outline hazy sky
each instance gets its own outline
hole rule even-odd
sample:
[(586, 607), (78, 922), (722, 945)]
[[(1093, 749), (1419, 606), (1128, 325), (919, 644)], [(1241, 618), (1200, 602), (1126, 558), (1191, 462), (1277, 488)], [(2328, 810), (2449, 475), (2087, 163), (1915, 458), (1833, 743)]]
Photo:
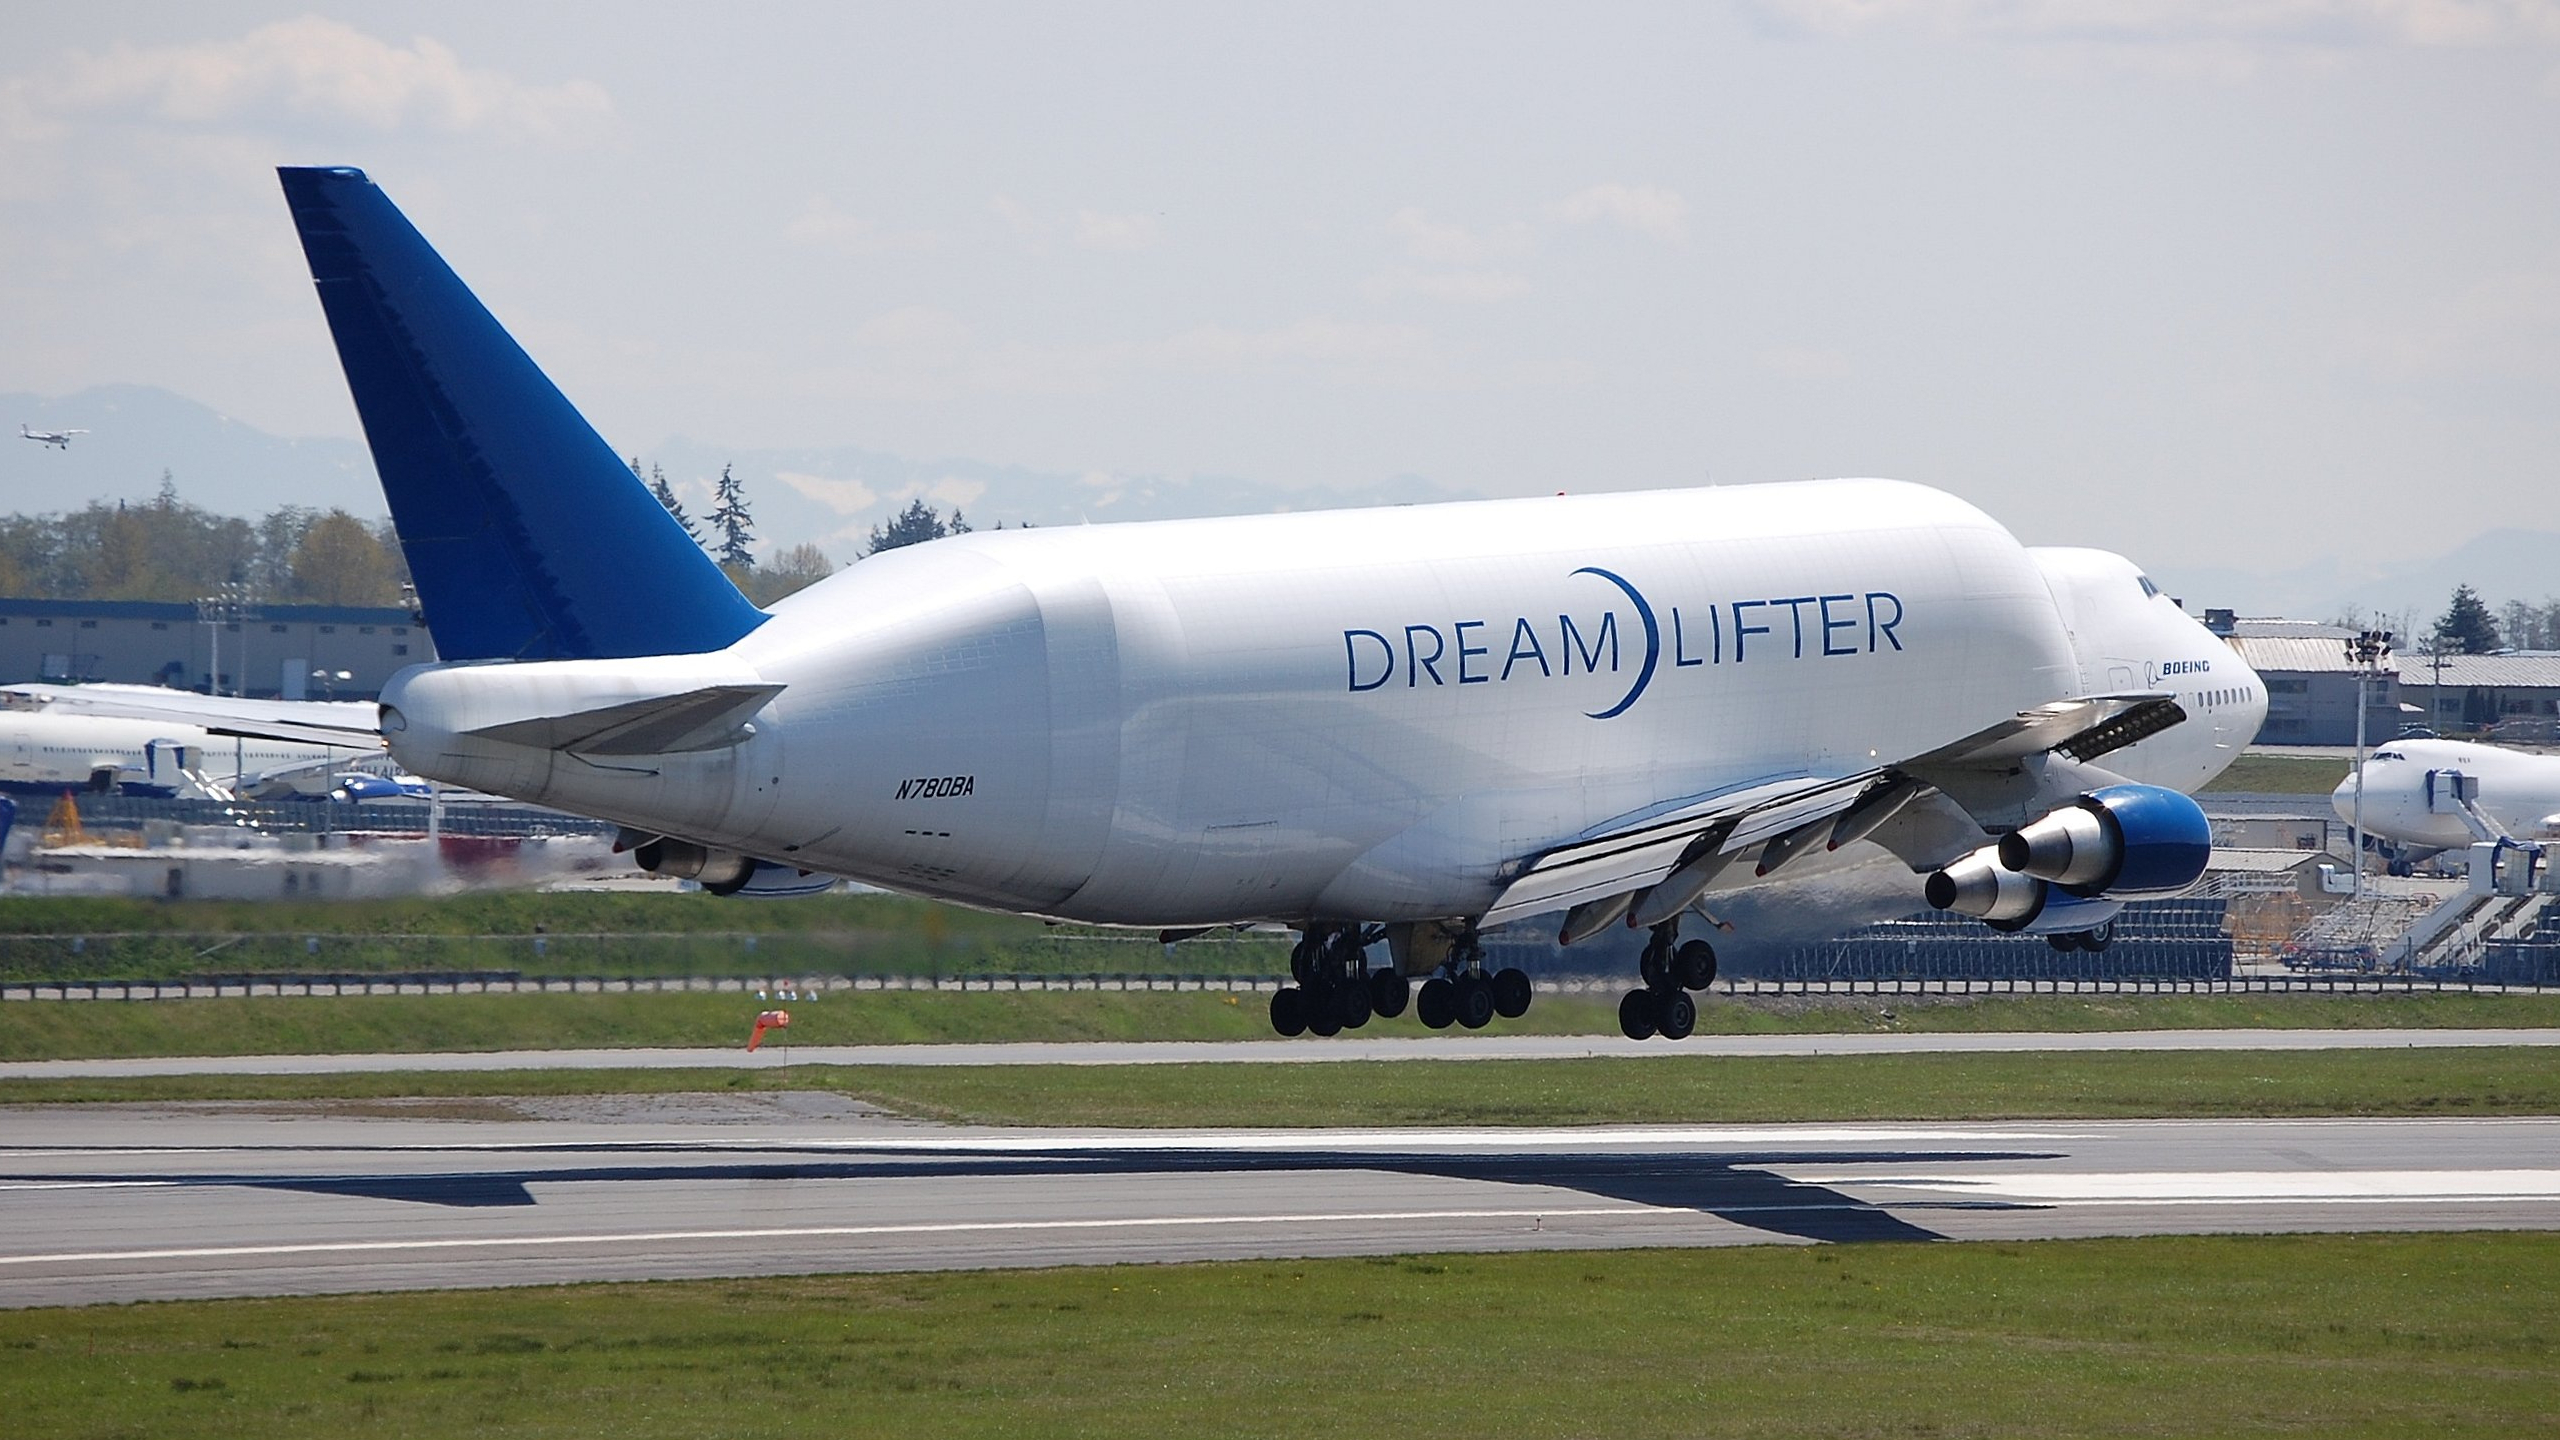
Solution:
[(186, 4), (15, 6), (0, 67), (0, 391), (157, 383), (282, 434), (358, 433), (270, 167), (331, 162), (366, 167), (626, 453), (677, 435), (748, 447), (850, 445), (1084, 473), (1226, 474), (1276, 486), (1362, 486), (1403, 474), (1482, 495), (1873, 473), (1938, 483), (1984, 505), (2030, 541), (2100, 543), (2165, 564), (2292, 563), (2373, 543), (2435, 552), (2499, 523), (2560, 530), (2560, 0), (1776, 0), (1723, 7), (457, 4)]

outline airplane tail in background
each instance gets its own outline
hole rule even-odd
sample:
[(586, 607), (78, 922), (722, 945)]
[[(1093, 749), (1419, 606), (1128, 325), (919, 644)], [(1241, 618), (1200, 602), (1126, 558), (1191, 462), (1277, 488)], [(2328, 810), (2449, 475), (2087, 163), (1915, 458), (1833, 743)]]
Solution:
[(438, 654), (445, 660), (599, 659), (706, 652), (729, 646), (767, 618), (738, 591), (387, 198), (359, 169), (287, 167), (279, 172)]

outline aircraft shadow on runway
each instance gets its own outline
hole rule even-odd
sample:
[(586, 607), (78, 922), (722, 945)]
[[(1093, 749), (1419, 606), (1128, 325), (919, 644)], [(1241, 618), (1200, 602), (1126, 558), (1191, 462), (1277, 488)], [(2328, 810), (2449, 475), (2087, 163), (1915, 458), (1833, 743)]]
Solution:
[(2042, 1209), (2007, 1201), (1961, 1200), (1880, 1206), (1823, 1185), (1786, 1178), (1767, 1167), (1802, 1165), (1918, 1166), (2064, 1158), (2037, 1152), (1917, 1150), (1766, 1152), (1395, 1153), (1311, 1148), (1303, 1150), (1026, 1151), (964, 1155), (857, 1155), (831, 1148), (826, 1159), (763, 1159), (722, 1162), (552, 1166), (442, 1173), (218, 1174), (161, 1173), (24, 1176), (20, 1179), (242, 1187), (475, 1208), (535, 1205), (532, 1185), (692, 1181), (851, 1181), (920, 1178), (1068, 1178), (1082, 1176), (1168, 1176), (1177, 1174), (1376, 1171), (1567, 1189), (1651, 1206), (1692, 1210), (1772, 1233), (1830, 1242), (1944, 1239), (1893, 1212), (1920, 1209)]

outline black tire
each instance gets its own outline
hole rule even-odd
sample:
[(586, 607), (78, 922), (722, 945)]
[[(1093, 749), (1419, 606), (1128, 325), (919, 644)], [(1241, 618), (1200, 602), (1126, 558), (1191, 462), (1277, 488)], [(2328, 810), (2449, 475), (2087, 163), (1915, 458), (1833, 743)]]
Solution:
[(1704, 940), (1691, 940), (1680, 945), (1674, 953), (1674, 965), (1681, 987), (1690, 990), (1705, 990), (1715, 981), (1718, 971), (1717, 957), (1712, 946)]
[(1410, 1003), (1412, 987), (1408, 979), (1392, 969), (1373, 971), (1368, 980), (1371, 1010), (1380, 1018), (1392, 1019), (1401, 1015)]
[(1329, 998), (1320, 991), (1310, 995), (1308, 1019), (1308, 1031), (1320, 1037), (1331, 1037), (1338, 1034), (1342, 1028), (1337, 1008), (1324, 1002)]
[(1658, 1031), (1663, 1038), (1674, 1041), (1685, 1040), (1694, 1031), (1696, 1016), (1695, 1002), (1686, 991), (1671, 988), (1658, 995), (1655, 1007), (1655, 1020)]
[(1467, 1029), (1481, 1029), (1494, 1018), (1496, 1011), (1492, 986), (1483, 976), (1472, 973), (1459, 978), (1456, 984), (1457, 1020)]
[(1517, 1019), (1526, 1013), (1532, 1003), (1533, 991), (1530, 979), (1524, 971), (1514, 966), (1501, 970), (1491, 977), (1490, 986), (1495, 1013), (1504, 1019)]
[(1315, 960), (1317, 949), (1313, 935), (1304, 935), (1292, 948), (1290, 955), (1290, 977), (1302, 986), (1310, 984), (1315, 978)]
[(1304, 1034), (1309, 1026), (1305, 993), (1294, 985), (1275, 990), (1270, 1002), (1270, 1021), (1275, 1032), (1284, 1037), (1294, 1037)]
[(2105, 952), (2112, 944), (2115, 937), (2116, 921), (2111, 919), (2081, 934), (2080, 949), (2093, 954)]
[(1436, 1030), (1447, 1028), (1456, 1018), (1456, 992), (1452, 982), (1444, 977), (1433, 977), (1420, 986), (1415, 1005), (1418, 1017), (1426, 1027)]
[(2056, 932), (2045, 935), (2046, 942), (2055, 951), (2067, 953), (2076, 951), (2081, 948), (2081, 936), (2076, 932)]
[(1660, 988), (1670, 983), (1670, 947), (1658, 938), (1649, 940), (1641, 955), (1639, 970), (1643, 984), (1649, 988)]
[(1657, 1028), (1657, 1002), (1653, 991), (1640, 989), (1628, 992), (1621, 1001), (1619, 1015), (1622, 1033), (1632, 1040), (1643, 1040), (1655, 1035)]
[(1335, 987), (1334, 1000), (1341, 1027), (1345, 1029), (1359, 1029), (1367, 1023), (1372, 1013), (1368, 987), (1365, 981), (1356, 980)]

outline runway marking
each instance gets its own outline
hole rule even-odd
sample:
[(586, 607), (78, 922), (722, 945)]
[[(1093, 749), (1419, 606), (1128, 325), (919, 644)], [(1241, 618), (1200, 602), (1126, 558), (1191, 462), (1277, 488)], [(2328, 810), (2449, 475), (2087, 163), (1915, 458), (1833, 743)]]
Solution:
[(2286, 1171), (1973, 1174), (1941, 1177), (1883, 1176), (1855, 1180), (1830, 1175), (1813, 1184), (1941, 1189), (2019, 1200), (2089, 1205), (2126, 1204), (2478, 1202), (2518, 1200), (2560, 1200), (2560, 1170), (2505, 1169), (2469, 1171)]
[(1391, 1211), (1107, 1219), (915, 1223), (860, 1226), (792, 1227), (571, 1235), (329, 1242), (53, 1253), (0, 1256), (0, 1265), (17, 1265), (441, 1250), (484, 1248), (669, 1243), (694, 1241), (753, 1240), (1247, 1225), (1614, 1217), (1708, 1219), (1698, 1211), (1646, 1206), (1609, 1207)]

